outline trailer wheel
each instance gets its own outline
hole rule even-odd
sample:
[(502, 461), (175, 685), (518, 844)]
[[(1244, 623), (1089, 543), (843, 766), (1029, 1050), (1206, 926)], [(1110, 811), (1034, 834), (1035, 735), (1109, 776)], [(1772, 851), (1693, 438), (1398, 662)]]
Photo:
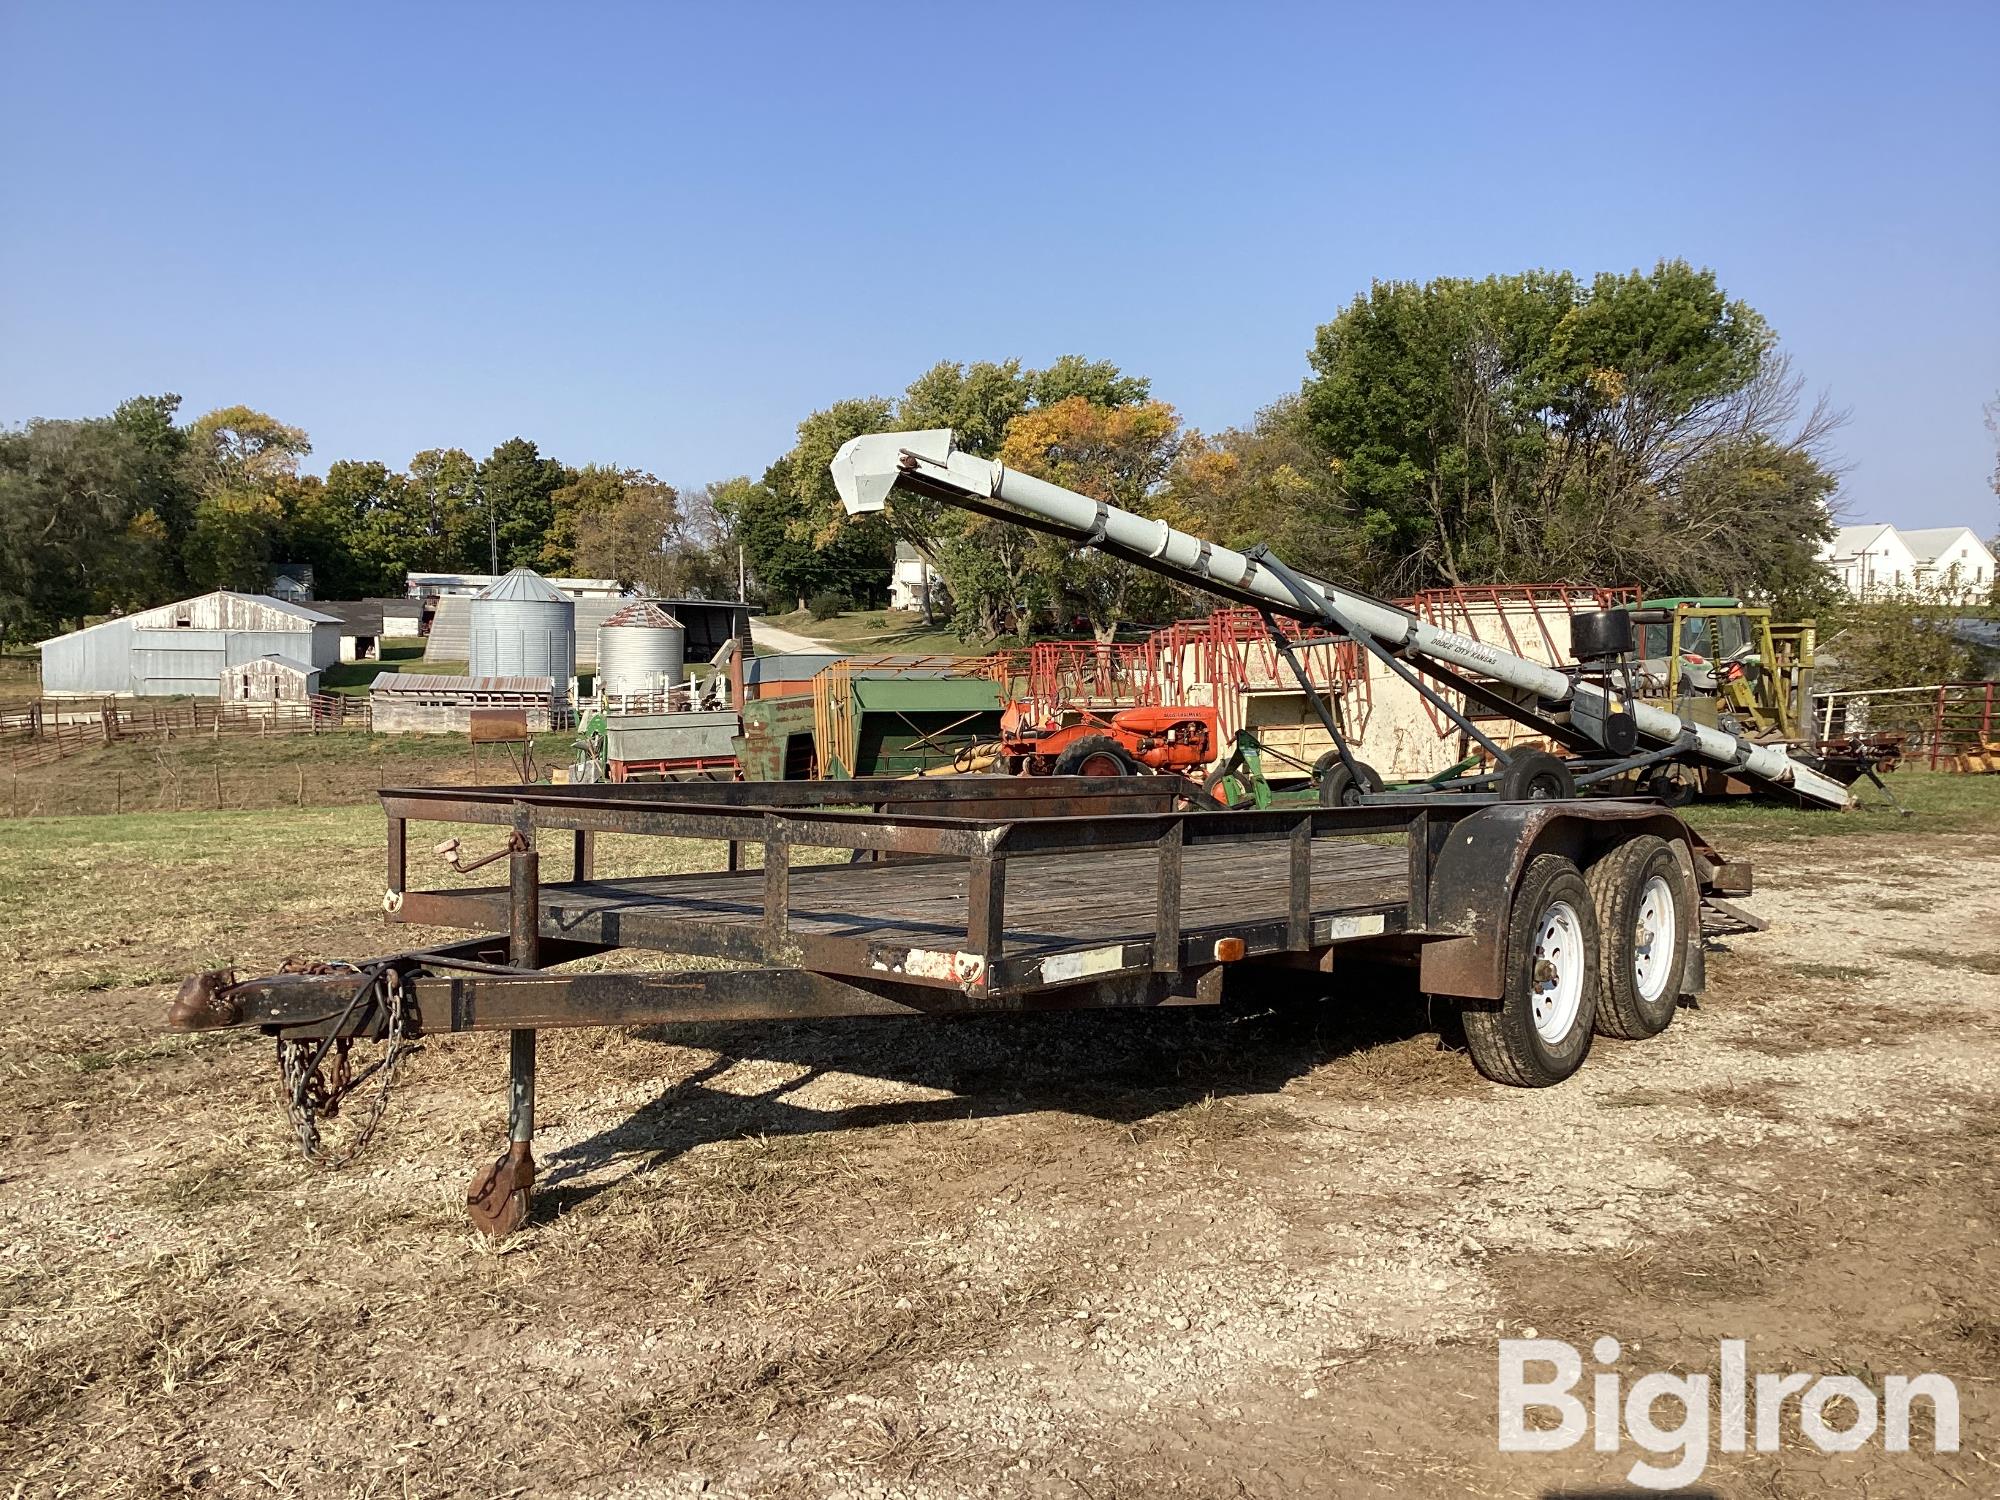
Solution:
[(1681, 991), (1694, 899), (1688, 873), (1664, 838), (1644, 834), (1612, 849), (1589, 868), (1586, 879), (1593, 897), (1601, 934), (1601, 989), (1595, 1025), (1599, 1034), (1623, 1040), (1640, 1040), (1663, 1032), (1673, 1019)]
[(1093, 734), (1081, 737), (1062, 750), (1055, 759), (1054, 774), (1060, 776), (1119, 776), (1137, 774), (1137, 764), (1117, 741), (1109, 736)]
[(1560, 758), (1545, 751), (1529, 750), (1513, 754), (1501, 773), (1497, 787), (1500, 798), (1509, 801), (1538, 800), (1564, 800), (1575, 796), (1574, 778), (1567, 764)]
[(1599, 930), (1590, 888), (1574, 863), (1560, 854), (1542, 854), (1531, 861), (1513, 897), (1508, 920), (1504, 995), (1500, 1001), (1464, 1001), (1461, 1016), (1470, 1055), (1479, 1071), (1494, 1082), (1523, 1087), (1546, 1087), (1565, 1080), (1581, 1066), (1590, 1049), (1600, 986)]
[(1359, 806), (1364, 795), (1382, 791), (1384, 784), (1379, 774), (1364, 762), (1355, 761), (1355, 775), (1335, 755), (1329, 764), (1324, 757), (1318, 768), (1319, 800), (1322, 807)]

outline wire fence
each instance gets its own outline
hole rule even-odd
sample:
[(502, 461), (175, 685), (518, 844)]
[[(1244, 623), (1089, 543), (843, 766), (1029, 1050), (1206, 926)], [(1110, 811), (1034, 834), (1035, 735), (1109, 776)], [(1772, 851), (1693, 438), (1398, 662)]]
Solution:
[(368, 785), (331, 783), (314, 769), (302, 765), (277, 769), (229, 771), (217, 766), (168, 769), (148, 773), (118, 772), (83, 778), (54, 779), (11, 775), (0, 776), (0, 813), (14, 818), (186, 811), (272, 810), (364, 804), (375, 801), (376, 789)]
[(371, 728), (372, 720), (367, 698), (321, 695), (299, 702), (237, 703), (197, 700), (155, 704), (126, 699), (76, 700), (42, 698), (0, 703), (0, 768), (15, 772), (51, 764), (121, 740), (147, 739), (169, 744), (198, 738), (273, 737)]
[(1815, 729), (1821, 743), (1848, 738), (1900, 740), (1904, 764), (1933, 770), (1976, 772), (2000, 770), (2000, 682), (1969, 681), (1890, 689), (1833, 692), (1817, 695), (1814, 706)]

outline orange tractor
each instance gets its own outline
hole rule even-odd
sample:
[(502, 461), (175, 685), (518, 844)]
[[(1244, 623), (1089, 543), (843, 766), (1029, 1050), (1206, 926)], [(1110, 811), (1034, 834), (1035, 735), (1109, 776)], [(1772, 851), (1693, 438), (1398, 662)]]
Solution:
[(1216, 716), (1214, 708), (1182, 706), (1142, 706), (1103, 711), (1070, 707), (1048, 717), (1038, 713), (1031, 702), (1012, 702), (1002, 711), (1000, 753), (1008, 774), (1110, 776), (1150, 772), (1191, 772), (1198, 775), (1215, 756)]

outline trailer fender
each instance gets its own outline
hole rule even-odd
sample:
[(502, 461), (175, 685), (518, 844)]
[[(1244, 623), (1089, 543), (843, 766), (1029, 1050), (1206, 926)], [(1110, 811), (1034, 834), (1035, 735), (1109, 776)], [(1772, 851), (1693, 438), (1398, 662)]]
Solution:
[[(1497, 1000), (1503, 996), (1506, 936), (1513, 892), (1532, 857), (1549, 852), (1564, 854), (1583, 868), (1613, 844), (1643, 833), (1659, 834), (1694, 867), (1687, 826), (1670, 813), (1656, 807), (1595, 800), (1512, 802), (1485, 808), (1455, 823), (1431, 861), (1425, 933), (1440, 935), (1421, 947), (1420, 984), (1427, 993)], [(1702, 969), (1697, 961), (1688, 971), (1697, 981)], [(1699, 936), (1689, 934), (1698, 955)]]

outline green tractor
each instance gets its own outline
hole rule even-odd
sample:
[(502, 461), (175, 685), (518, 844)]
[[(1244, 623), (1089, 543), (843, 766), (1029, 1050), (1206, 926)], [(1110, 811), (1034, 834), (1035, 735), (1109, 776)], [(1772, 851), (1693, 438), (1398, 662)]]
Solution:
[[(1774, 623), (1769, 608), (1748, 605), (1734, 597), (1666, 597), (1645, 600), (1632, 608), (1637, 642), (1637, 694), (1641, 699), (1685, 719), (1754, 741), (1806, 749), (1812, 740), (1811, 703), (1816, 634), (1814, 622)], [(1669, 802), (1684, 802), (1699, 791), (1718, 793), (1728, 790), (1726, 773), (1700, 771), (1684, 764), (1659, 767), (1649, 778), (1648, 789)]]
[(1773, 624), (1770, 610), (1725, 597), (1647, 599), (1632, 610), (1637, 631), (1640, 696), (1689, 719), (1757, 740), (1801, 742), (1807, 740), (1815, 641), (1814, 623)]

